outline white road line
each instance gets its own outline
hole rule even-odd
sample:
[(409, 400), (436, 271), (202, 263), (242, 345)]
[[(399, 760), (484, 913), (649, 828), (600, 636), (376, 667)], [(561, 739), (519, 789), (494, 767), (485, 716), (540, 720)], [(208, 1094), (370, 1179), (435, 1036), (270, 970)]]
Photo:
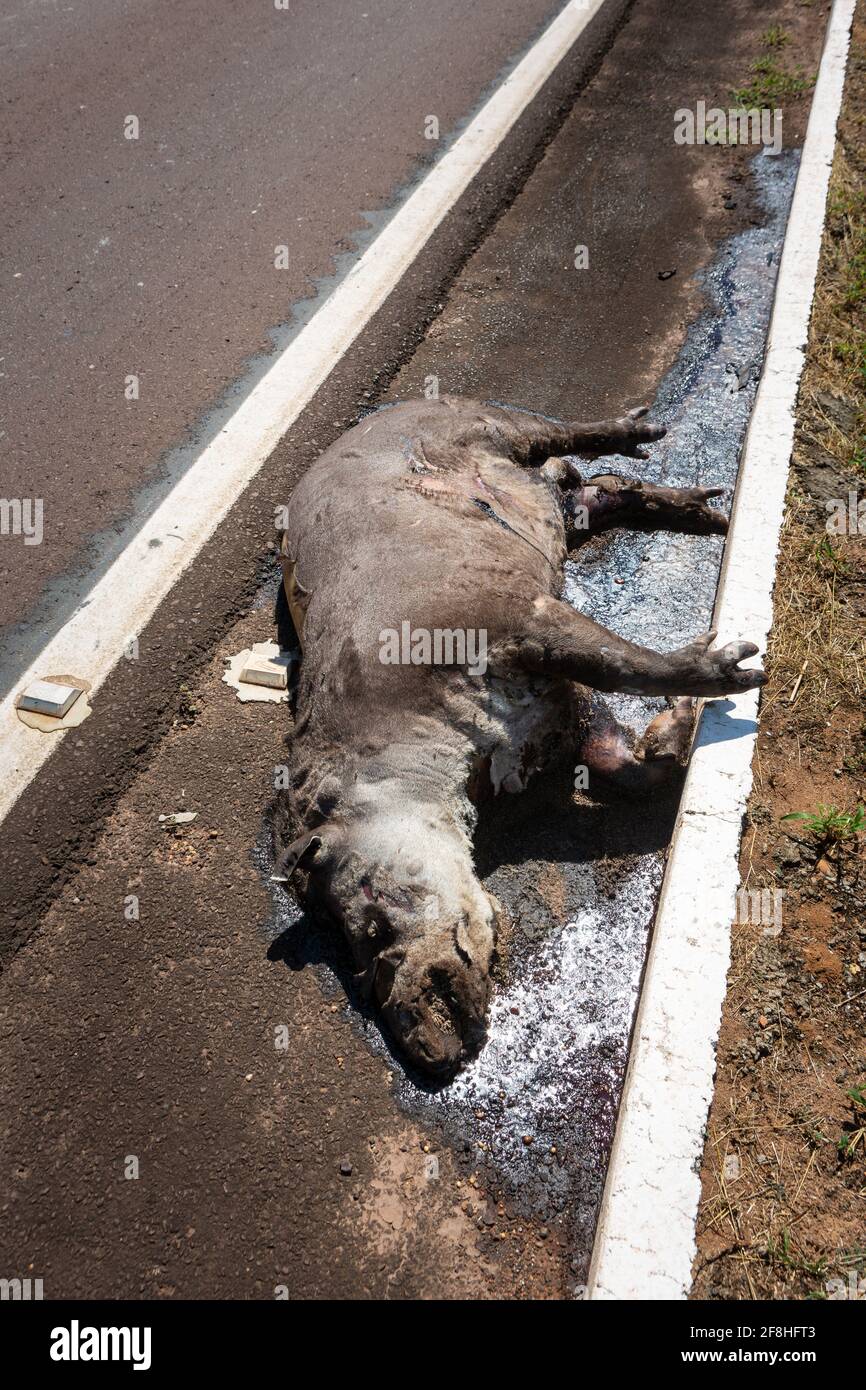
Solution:
[[(49, 642), (0, 707), (0, 822), (65, 734), (44, 735), (27, 728), (14, 713), (14, 697), (28, 682), (41, 676), (68, 673), (88, 679), (93, 697), (120, 659), (130, 638), (140, 633), (183, 571), (189, 566), (276, 445), (398, 283), (431, 236), (600, 9), (606, 0), (570, 0), (464, 131), (402, 205), (346, 276), (241, 404), (221, 433), (209, 444), (93, 589), (62, 630)], [(91, 718), (99, 719), (98, 699)]]
[[(687, 779), (656, 919), (590, 1273), (588, 1297), (598, 1299), (682, 1299), (691, 1287), (705, 1124), (713, 1092), (716, 1046), (730, 955), (730, 925), (735, 917), (742, 819), (751, 788), (758, 701), (752, 692), (737, 701), (736, 719), (751, 721), (751, 729), (739, 738), (729, 738), (724, 703), (706, 705)], [(855, 0), (834, 0), (783, 251), (763, 372), (744, 449), (714, 623), (722, 641), (744, 636), (763, 645), (772, 623), (772, 593), (794, 431), (797, 391), (804, 360)]]

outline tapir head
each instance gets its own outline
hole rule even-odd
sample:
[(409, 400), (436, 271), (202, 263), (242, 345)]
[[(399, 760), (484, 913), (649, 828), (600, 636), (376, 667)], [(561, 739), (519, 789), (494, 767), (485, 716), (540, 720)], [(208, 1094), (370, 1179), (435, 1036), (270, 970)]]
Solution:
[(302, 836), (284, 853), (282, 867), (288, 877), (297, 866), (305, 872), (304, 898), (341, 924), (367, 988), (380, 1007), (390, 1030), (410, 1061), (424, 1071), (440, 1078), (450, 1076), (483, 1039), (490, 988), (489, 973), (494, 949), (497, 907), (475, 876), (468, 841), (459, 829), (439, 825), (434, 817), (393, 808), (386, 813), (372, 811)]

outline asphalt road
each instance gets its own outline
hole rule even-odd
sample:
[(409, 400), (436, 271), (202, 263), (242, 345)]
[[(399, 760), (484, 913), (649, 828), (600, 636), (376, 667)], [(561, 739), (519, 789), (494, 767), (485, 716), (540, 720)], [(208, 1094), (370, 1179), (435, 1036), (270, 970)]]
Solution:
[[(516, 1182), (501, 1161), (490, 1113), (478, 1106), (457, 1129), (413, 1095), (373, 1021), (359, 1014), (340, 951), (267, 890), (263, 817), (288, 720), (279, 705), (239, 706), (221, 680), (224, 656), (270, 634), (268, 569), (258, 568), (269, 510), (312, 456), (370, 401), (383, 374), (393, 395), (413, 394), (432, 371), (445, 388), (477, 392), (556, 413), (595, 415), (654, 396), (706, 302), (698, 277), (730, 238), (763, 220), (744, 152), (675, 147), (668, 137), (671, 110), (741, 83), (768, 23), (785, 23), (797, 58), (815, 67), (822, 17), (790, 0), (708, 9), (687, 0), (638, 0), (619, 34), (607, 36), (599, 70), (576, 76), (564, 120), (547, 149), (539, 138), (526, 186), (509, 188), (514, 151), (489, 180), (510, 204), (494, 227), (476, 201), (457, 216), (429, 281), (410, 285), (289, 437), (143, 636), (139, 667), (125, 668), (101, 691), (99, 709), (64, 747), (9, 824), (0, 869), (0, 898), (18, 925), (2, 939), (9, 961), (0, 985), (0, 1037), (7, 1075), (0, 1117), (0, 1265), (8, 1275), (43, 1277), (46, 1296), (247, 1297), (376, 1297), (551, 1298), (568, 1296), (585, 1271), (586, 1223), (577, 1231), (568, 1182), (598, 1180), (598, 1153), (579, 1149), (587, 1132), (600, 1151), (609, 1140), (616, 1094), (582, 1098), (603, 1121), (594, 1132), (567, 1113), (546, 1117)], [(291, 293), (274, 314), (269, 276), (250, 249), (218, 274), (163, 206), (165, 266), (180, 258), (198, 289), (171, 318), (173, 374), (160, 357), (169, 336), (148, 325), (165, 401), (149, 418), (156, 429), (170, 412), (181, 432), (275, 323), (288, 316)], [(620, 858), (663, 851), (673, 807), (655, 807), (650, 825), (619, 811), (598, 813), (589, 832), (574, 806), (554, 825), (541, 787), (488, 833), (481, 852), (537, 943), (571, 915), (580, 883), (563, 871), (575, 857), (604, 859), (613, 896)], [(166, 69), (233, 110), (242, 126), (250, 104), (219, 76), (227, 40), (189, 27), (200, 58), (166, 56)], [(327, 207), (321, 159), (358, 189), (358, 158), (328, 144), (320, 87), (298, 103), (322, 158), (308, 166)], [(223, 142), (212, 132), (200, 155), (208, 218), (253, 201), (237, 193), (235, 161), (207, 170)], [(448, 57), (475, 102), (478, 60), (460, 15), (447, 27)], [(321, 274), (360, 220), (345, 181), (346, 225), (303, 243)], [(380, 201), (410, 171), (422, 144), (391, 133)], [(396, 70), (382, 63), (367, 99), (389, 122)], [(212, 379), (198, 348), (204, 326), (228, 351)], [(123, 375), (131, 337), (110, 319), (116, 372)], [(157, 817), (184, 808), (199, 812), (194, 825), (167, 833)], [(256, 8), (259, 57), (267, 69), (273, 19)], [(322, 62), (321, 16), (309, 6), (310, 64)], [(134, 472), (110, 496), (119, 516), (145, 471)], [(356, 58), (360, 47), (334, 18), (331, 43)], [(166, 9), (166, 54), (179, 52), (178, 20)], [(593, 274), (574, 270), (574, 244), (588, 243)], [(174, 272), (158, 298), (165, 305), (188, 276)], [(801, 135), (806, 103), (791, 115), (788, 144)], [(250, 337), (240, 346), (227, 324), (234, 312)], [(489, 76), (514, 54), (505, 37)], [(253, 56), (254, 38), (246, 33), (235, 64)], [(89, 514), (84, 504), (77, 535), (95, 533)], [(85, 463), (88, 490), (107, 484)], [(415, 110), (437, 108), (414, 86)], [(90, 835), (74, 838), (85, 806)], [(258, 251), (276, 239), (274, 214)], [(206, 389), (191, 393), (196, 362)], [(564, 1140), (540, 1141), (558, 1123)], [(148, 429), (134, 457), (144, 464)]]
[[(184, 441), (254, 355), (272, 350), (275, 335), (407, 182), (480, 103), (482, 96), (557, 10), (556, 0), (450, 0), (292, 1), (285, 10), (266, 0), (82, 0), (66, 5), (23, 0), (0, 17), (3, 206), (0, 215), (0, 272), (3, 304), (0, 354), (0, 496), (44, 499), (44, 542), (38, 547), (5, 535), (0, 542), (0, 628), (49, 618), (70, 572), (80, 574), (97, 562), (169, 450)], [(424, 138), (429, 115), (439, 121), (440, 142)], [(285, 268), (275, 269), (275, 247), (286, 247)], [(127, 399), (129, 376), (138, 377), (138, 399)], [(138, 138), (126, 138), (129, 115), (138, 119)]]

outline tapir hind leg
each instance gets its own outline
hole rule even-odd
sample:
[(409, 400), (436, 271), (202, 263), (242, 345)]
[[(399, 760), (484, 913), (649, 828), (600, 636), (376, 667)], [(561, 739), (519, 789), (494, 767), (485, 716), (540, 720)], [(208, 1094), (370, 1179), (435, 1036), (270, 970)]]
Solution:
[(587, 787), (591, 792), (595, 776), (626, 790), (640, 794), (659, 788), (673, 781), (684, 769), (694, 724), (695, 706), (692, 698), (684, 697), (653, 719), (640, 739), (635, 741), (631, 732), (617, 721), (604, 701), (594, 695), (585, 737), (578, 756), (580, 763), (587, 769)]
[(694, 534), (725, 534), (729, 522), (723, 512), (709, 505), (709, 500), (723, 494), (724, 488), (669, 488), (613, 474), (594, 476), (585, 480), (575, 477), (560, 481), (560, 487), (569, 489), (562, 501), (570, 550), (588, 536), (619, 527), (644, 531), (663, 530)]

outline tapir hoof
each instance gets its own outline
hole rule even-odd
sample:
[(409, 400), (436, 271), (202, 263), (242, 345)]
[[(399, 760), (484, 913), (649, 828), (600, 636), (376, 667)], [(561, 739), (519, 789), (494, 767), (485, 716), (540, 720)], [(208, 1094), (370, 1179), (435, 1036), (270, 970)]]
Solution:
[(672, 653), (671, 660), (677, 673), (682, 672), (682, 678), (676, 682), (678, 693), (713, 698), (736, 694), (765, 685), (767, 681), (766, 673), (761, 668), (742, 668), (739, 663), (757, 654), (759, 649), (755, 644), (747, 642), (733, 642), (719, 648), (711, 647), (717, 635), (714, 629), (696, 639), (688, 646)]

